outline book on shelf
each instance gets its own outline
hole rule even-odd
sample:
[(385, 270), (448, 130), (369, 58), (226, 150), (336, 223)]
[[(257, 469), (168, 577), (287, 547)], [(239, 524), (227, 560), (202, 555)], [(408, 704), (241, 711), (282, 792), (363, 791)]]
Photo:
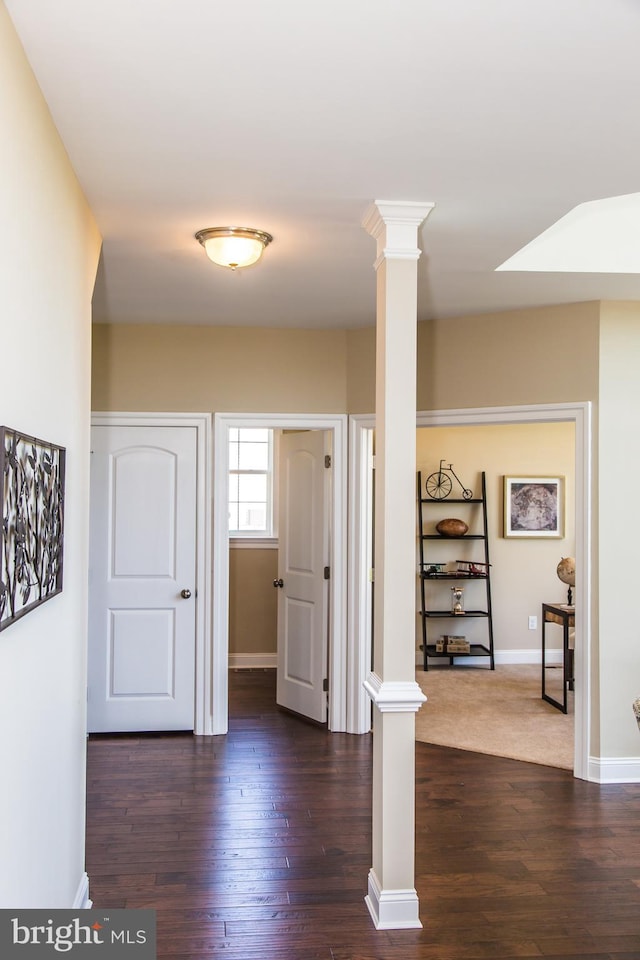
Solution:
[(436, 642), (436, 653), (470, 653), (470, 644), (463, 635), (442, 635)]

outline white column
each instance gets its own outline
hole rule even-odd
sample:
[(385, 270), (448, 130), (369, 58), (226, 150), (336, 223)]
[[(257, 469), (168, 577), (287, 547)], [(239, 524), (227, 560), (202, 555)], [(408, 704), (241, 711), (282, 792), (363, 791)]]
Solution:
[(415, 680), (416, 468), (417, 263), (420, 253), (417, 244), (417, 230), (435, 204), (375, 201), (362, 224), (377, 242), (376, 435), (374, 668), (364, 685), (374, 704), (373, 827), (372, 865), (368, 880), (367, 905), (377, 929), (420, 927), (418, 896), (415, 889), (415, 714), (425, 698)]

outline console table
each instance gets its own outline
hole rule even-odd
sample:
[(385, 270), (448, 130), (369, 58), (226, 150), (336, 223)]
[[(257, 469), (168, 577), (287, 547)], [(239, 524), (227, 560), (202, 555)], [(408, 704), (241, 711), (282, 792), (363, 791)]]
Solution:
[[(572, 605), (552, 603), (542, 603), (542, 698), (566, 714), (567, 710), (567, 692), (574, 689), (573, 668), (573, 651), (569, 646), (569, 630), (575, 626), (575, 607)], [(551, 697), (546, 691), (546, 642), (545, 629), (547, 623), (555, 623), (561, 625), (563, 629), (563, 682), (562, 686), (563, 692), (562, 702)]]

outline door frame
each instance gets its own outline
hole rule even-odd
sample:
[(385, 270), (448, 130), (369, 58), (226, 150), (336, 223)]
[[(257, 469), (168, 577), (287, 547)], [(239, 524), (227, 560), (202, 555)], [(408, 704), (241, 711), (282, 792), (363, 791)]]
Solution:
[[(591, 402), (574, 402), (416, 412), (416, 427), (485, 425), (573, 421), (575, 425), (575, 468), (576, 564), (583, 573), (581, 588), (576, 595), (576, 628), (580, 636), (575, 652), (575, 709), (574, 776), (585, 780), (594, 779), (589, 772), (591, 696), (591, 513), (592, 457)], [(350, 732), (365, 733), (369, 728), (370, 709), (363, 686), (371, 659), (371, 625), (366, 612), (370, 608), (371, 588), (367, 572), (367, 524), (371, 524), (372, 506), (366, 483), (367, 467), (363, 459), (369, 449), (365, 436), (375, 430), (375, 415), (352, 415), (349, 419), (351, 459), (349, 479), (350, 533), (351, 546), (349, 580), (349, 645), (354, 654), (354, 668), (350, 675), (353, 728)]]
[(182, 427), (195, 427), (197, 456), (196, 473), (196, 579), (194, 597), (196, 610), (195, 627), (195, 692), (194, 734), (205, 735), (212, 732), (211, 715), (212, 692), (211, 675), (211, 581), (206, 572), (211, 569), (212, 545), (211, 484), (212, 470), (211, 415), (202, 413), (128, 412), (91, 412), (91, 426)]
[(372, 587), (373, 499), (373, 438), (375, 426), (375, 415), (350, 415), (349, 420), (349, 518), (348, 623), (350, 707), (347, 732), (355, 734), (369, 733), (372, 725), (372, 702), (364, 687), (364, 682), (372, 669), (373, 593)]
[(346, 607), (347, 567), (347, 416), (334, 414), (224, 413), (215, 413), (213, 419), (214, 468), (213, 481), (213, 632), (211, 674), (212, 690), (211, 734), (225, 734), (228, 729), (229, 600), (228, 455), (228, 432), (230, 428), (314, 429), (332, 431), (333, 482), (331, 486), (330, 579), (329, 652), (329, 692), (328, 729), (334, 732), (347, 730), (347, 623)]

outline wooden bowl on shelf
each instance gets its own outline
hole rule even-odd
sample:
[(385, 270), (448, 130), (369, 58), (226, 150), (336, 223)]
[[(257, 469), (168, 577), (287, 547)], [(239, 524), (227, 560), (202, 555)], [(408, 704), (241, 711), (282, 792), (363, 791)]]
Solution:
[(454, 518), (445, 518), (436, 525), (436, 530), (442, 537), (457, 537), (464, 536), (469, 529), (467, 524), (462, 520)]

